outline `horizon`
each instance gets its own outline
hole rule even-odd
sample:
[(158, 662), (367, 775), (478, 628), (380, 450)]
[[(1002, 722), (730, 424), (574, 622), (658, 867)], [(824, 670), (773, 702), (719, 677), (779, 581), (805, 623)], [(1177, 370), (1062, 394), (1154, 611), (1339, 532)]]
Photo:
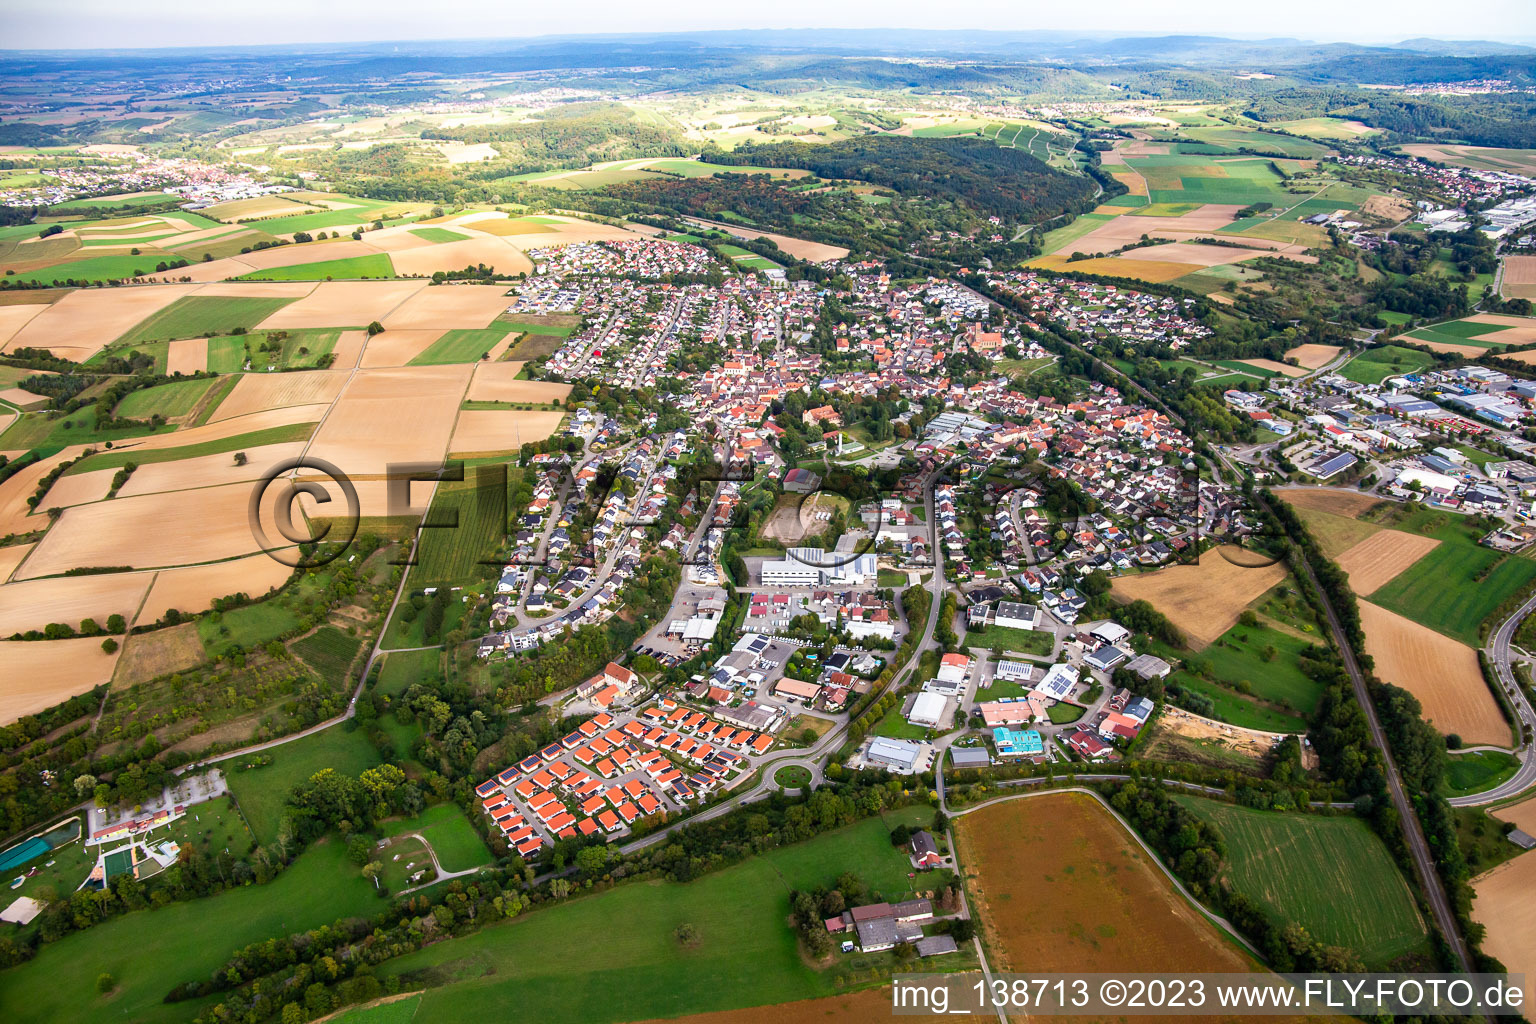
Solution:
[[(1262, 11), (1234, 11), (1214, 0), (1180, 4), (1178, 12), (1157, 12), (1127, 0), (1107, 0), (1101, 22), (1113, 28), (1092, 28), (1074, 23), (1077, 15), (1050, 10), (1024, 11), (998, 0), (986, 0), (970, 12), (976, 23), (958, 26), (931, 8), (856, 0), (832, 9), (798, 0), (783, 4), (771, 24), (755, 13), (751, 19), (687, 6), (656, 16), (635, 17), (627, 6), (602, 1), (579, 19), (556, 12), (517, 15), (492, 12), (477, 19), (485, 33), (473, 36), (460, 26), (436, 34), (430, 27), (368, 37), (358, 35), (359, 22), (395, 24), (416, 11), (397, 0), (341, 0), (318, 13), (296, 0), (273, 0), (260, 8), (265, 24), (250, 24), (250, 11), (204, 8), (172, 0), (125, 9), (102, 0), (85, 0), (64, 10), (40, 0), (18, 0), (4, 20), (7, 29), (0, 52), (67, 52), (475, 43), (531, 43), (539, 40), (665, 38), (752, 33), (938, 33), (949, 36), (978, 32), (1063, 37), (1063, 41), (1099, 39), (1193, 37), (1241, 42), (1294, 41), (1301, 45), (1347, 44), (1390, 47), (1415, 39), (1520, 45), (1536, 45), (1536, 9), (1517, 0), (1493, 0), (1482, 12), (1483, 29), (1471, 29), (1457, 13), (1429, 0), (1375, 1), (1343, 10), (1322, 0), (1304, 0), (1279, 18)], [(602, 32), (582, 31), (596, 21), (612, 27)], [(296, 37), (295, 18), (302, 18), (305, 37)], [(1382, 31), (1389, 22), (1400, 30)]]

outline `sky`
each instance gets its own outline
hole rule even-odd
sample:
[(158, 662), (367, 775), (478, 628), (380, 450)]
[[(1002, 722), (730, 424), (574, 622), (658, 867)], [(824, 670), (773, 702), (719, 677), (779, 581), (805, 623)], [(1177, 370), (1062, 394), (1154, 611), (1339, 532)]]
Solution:
[(1131, 33), (1280, 36), (1310, 40), (1384, 43), (1417, 37), (1536, 42), (1536, 3), (1531, 0), (1480, 0), (1468, 7), (1442, 0), (1288, 0), (1284, 3), (1225, 0), (1094, 0), (1093, 5), (1064, 4), (1057, 0), (972, 0), (962, 6), (919, 0), (778, 0), (771, 4), (723, 4), (710, 0), (672, 0), (662, 4), (621, 0), (585, 0), (571, 4), (485, 2), (463, 5), (426, 5), (417, 0), (0, 0), (0, 48), (55, 49), (198, 46), (519, 37), (540, 35), (768, 28), (874, 28), (1125, 31)]

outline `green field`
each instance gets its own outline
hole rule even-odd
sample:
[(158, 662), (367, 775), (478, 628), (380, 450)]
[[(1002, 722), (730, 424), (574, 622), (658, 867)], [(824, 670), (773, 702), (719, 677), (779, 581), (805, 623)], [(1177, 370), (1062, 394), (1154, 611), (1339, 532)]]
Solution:
[(355, 776), (380, 762), (378, 753), (361, 730), (350, 721), (263, 752), (272, 759), (272, 764), (241, 771), (239, 757), (225, 763), (228, 783), (259, 842), (269, 843), (277, 836), (286, 799), (292, 788), (325, 768), (333, 768), (342, 775)]
[(1307, 722), (1300, 716), (1262, 705), (1228, 688), (1181, 670), (1168, 676), (1168, 682), (1208, 697), (1213, 703), (1212, 717), (1240, 727), (1272, 732), (1303, 733), (1307, 730)]
[[(322, 358), (334, 350), (341, 331), (332, 329), (301, 329), (279, 332), (260, 332), (239, 336), (209, 337), (207, 349), (207, 366), (212, 373), (237, 373), (243, 371), (248, 361), (254, 371), (266, 371), (268, 367), (281, 370), (317, 367)], [(267, 344), (275, 337), (281, 337), (280, 351), (262, 351), (262, 346)]]
[(404, 694), (409, 687), (415, 683), (441, 677), (440, 662), (441, 652), (435, 648), (421, 651), (399, 651), (385, 656), (383, 666), (380, 670), (376, 688), (378, 692), (394, 697)]
[(1392, 506), (1383, 525), (1439, 539), (1441, 543), (1396, 577), (1370, 595), (1371, 601), (1472, 646), (1481, 645), (1479, 627), (1504, 601), (1536, 580), (1536, 561), (1520, 555), (1504, 555), (1476, 543), (1480, 533), (1457, 516), (1429, 509), (1408, 513), (1403, 506)]
[(1350, 817), (1331, 817), (1254, 810), (1182, 794), (1174, 799), (1218, 828), (1225, 838), (1227, 873), (1233, 885), (1279, 920), (1298, 922), (1321, 942), (1353, 949), (1373, 969), (1381, 969), (1398, 956), (1426, 948), (1425, 930), (1407, 886), (1383, 843), (1363, 821)]
[(93, 211), (103, 207), (139, 206), (182, 201), (179, 197), (165, 193), (153, 193), (148, 195), (138, 196), (110, 196), (73, 200), (49, 206), (49, 213), (55, 213), (61, 211)]
[(514, 329), (510, 324), (498, 323), (487, 329), (461, 329), (448, 331), (407, 364), (412, 366), (475, 362), (479, 360), (493, 348)]
[(1066, 225), (1047, 232), (1041, 241), (1041, 253), (1047, 255), (1057, 251), (1091, 232), (1114, 218), (1108, 215), (1091, 213), (1081, 215)]
[[(458, 525), (453, 529), (427, 528), (422, 533), (418, 554), (419, 564), (410, 571), (413, 586), (440, 584), (461, 584), (489, 577), (494, 567), (482, 562), (493, 559), (505, 536), (508, 495), (492, 484), (494, 466), (466, 468), (464, 480), (440, 483), (427, 518), (427, 522), (447, 522), (447, 517), (456, 513)], [(518, 472), (514, 466), (507, 473), (509, 487), (514, 485)]]
[(411, 1024), (419, 1009), (422, 998), (420, 994), (414, 994), (394, 1001), (347, 1010), (330, 1019), (330, 1024)]
[[(343, 844), (329, 840), (305, 852), (269, 885), (234, 887), (218, 895), (118, 917), (44, 946), (33, 961), (0, 973), (0, 1018), (19, 1024), (115, 1018), (150, 1024), (186, 1021), (219, 1001), (217, 997), (178, 1003), (164, 1003), (165, 993), (181, 982), (209, 977), (237, 950), (259, 940), (330, 924), (339, 917), (377, 912), (383, 906), (372, 885), (347, 861)], [(118, 987), (106, 996), (97, 995), (95, 983), (100, 973), (112, 973)]]
[[(1487, 349), (1502, 348), (1507, 344), (1496, 339), (1501, 333), (1513, 330), (1513, 326), (1483, 323), (1462, 320), (1447, 322), (1417, 329), (1404, 336), (1409, 341), (1446, 343)], [(1495, 335), (1492, 339), (1476, 340), (1478, 335)], [(1530, 322), (1536, 326), (1536, 318)]]
[(433, 806), (414, 818), (387, 822), (381, 830), (386, 837), (416, 833), (422, 835), (431, 845), (443, 870), (449, 872), (466, 870), (491, 864), (495, 859), (459, 807), (451, 802)]
[(1048, 655), (1052, 653), (1056, 636), (1050, 632), (992, 625), (981, 631), (967, 631), (965, 638), (966, 645), (972, 648), (996, 651), (1015, 651), (1038, 655)]
[[(537, 911), (459, 939), (443, 942), (380, 967), (380, 976), (401, 978), (402, 991), (428, 986), (416, 1022), (464, 1021), (516, 1004), (520, 1018), (569, 1024), (605, 1024), (616, 1019), (614, 996), (622, 992), (622, 1015), (634, 1021), (710, 1010), (773, 1004), (831, 994), (840, 989), (832, 972), (814, 970), (802, 960), (789, 922), (789, 890), (832, 884), (841, 872), (852, 872), (887, 899), (908, 894), (910, 866), (902, 850), (891, 846), (887, 833), (900, 821), (926, 824), (933, 812), (924, 806), (869, 820), (791, 847), (778, 849), (686, 884), (647, 880)], [(684, 922), (694, 927), (698, 942), (683, 948), (674, 935)], [(935, 969), (955, 969), (954, 956)]]
[(213, 384), (216, 378), (206, 378), (184, 381), (176, 381), (131, 392), (119, 402), (113, 413), (118, 417), (132, 419), (146, 419), (156, 414), (169, 418), (184, 416), (191, 412)]
[(434, 243), (443, 243), (467, 240), (470, 236), (445, 228), (429, 226), (408, 229), (409, 233)]
[(292, 643), (292, 651), (329, 681), (342, 679), (364, 643), (360, 638), (352, 636), (333, 626), (323, 626), (312, 634)]
[(181, 298), (143, 320), (115, 341), (114, 347), (140, 345), (148, 342), (225, 335), (238, 328), (251, 328), (295, 299), (283, 298), (193, 296)]
[(152, 250), (136, 256), (127, 253), (91, 257), (86, 259), (59, 263), (48, 267), (6, 275), (6, 280), (13, 284), (28, 283), (51, 283), (55, 281), (101, 281), (125, 279), (154, 272), (157, 263), (175, 258), (173, 254)]
[(1459, 796), (1482, 792), (1497, 786), (1513, 776), (1518, 769), (1519, 763), (1515, 757), (1501, 751), (1477, 751), (1464, 753), (1453, 752), (1449, 755), (1446, 777), (1447, 789), (1450, 795)]
[(361, 256), (265, 269), (241, 276), (235, 280), (254, 281), (321, 281), (335, 279), (364, 279), (391, 278), (395, 276), (393, 265), (387, 253), (374, 253)]
[(1434, 363), (1433, 358), (1427, 353), (1398, 346), (1387, 345), (1366, 350), (1344, 365), (1338, 372), (1347, 379), (1364, 384), (1378, 384), (1387, 377), (1418, 372)]
[[(922, 740), (927, 738), (930, 732), (927, 727), (910, 723), (902, 716), (900, 706), (890, 710), (875, 726), (872, 731), (872, 735), (900, 739)], [(942, 726), (937, 732), (941, 733), (949, 730)]]
[[(118, 468), (131, 461), (140, 465), (180, 460), (214, 454), (231, 453), (267, 445), (307, 440), (317, 424), (293, 424), (264, 429), (232, 437), (208, 441), (197, 444), (147, 450), (128, 449), (99, 453), (72, 466), (66, 475), (106, 468)], [(9, 434), (0, 436), (0, 444), (5, 443)]]
[(267, 600), (222, 612), (213, 612), (198, 619), (197, 624), (200, 637), (210, 655), (218, 655), (231, 645), (246, 649), (252, 649), (298, 628), (300, 621), (297, 615), (280, 601)]
[[(1261, 699), (1283, 705), (1310, 716), (1322, 695), (1322, 686), (1304, 674), (1298, 666), (1299, 655), (1315, 643), (1261, 624), (1254, 627), (1236, 625), (1191, 661), (1209, 663), (1212, 679), (1242, 691), (1238, 683), (1247, 682), (1252, 693)], [(1271, 660), (1265, 660), (1265, 652), (1272, 647), (1275, 653)]]
[(512, 330), (518, 331), (528, 334), (548, 335), (561, 338), (565, 338), (577, 330), (577, 326), (558, 326), (546, 324), (536, 324), (518, 321), (513, 319), (507, 322)]

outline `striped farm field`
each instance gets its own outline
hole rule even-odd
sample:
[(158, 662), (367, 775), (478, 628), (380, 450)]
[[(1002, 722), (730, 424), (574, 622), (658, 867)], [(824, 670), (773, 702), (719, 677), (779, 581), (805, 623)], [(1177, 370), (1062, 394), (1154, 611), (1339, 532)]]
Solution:
[(249, 329), (293, 300), (288, 298), (208, 296), (188, 295), (155, 312), (118, 338), (114, 346), (128, 346), (155, 341), (226, 335), (239, 328)]
[(382, 279), (395, 277), (395, 271), (389, 255), (385, 253), (374, 253), (348, 258), (269, 268), (243, 275), (237, 280), (264, 281), (323, 281), (335, 279)]
[(1339, 565), (1349, 577), (1351, 587), (1357, 594), (1370, 595), (1406, 570), (1442, 542), (1434, 538), (1389, 529), (1376, 531), (1337, 557)]
[(1371, 968), (1384, 968), (1393, 958), (1426, 948), (1424, 925), (1409, 889), (1382, 840), (1357, 818), (1263, 811), (1181, 794), (1174, 799), (1198, 816), (1216, 826), (1225, 840), (1226, 880), (1260, 905), (1277, 925), (1292, 922), (1302, 925), (1317, 941), (1354, 950)]

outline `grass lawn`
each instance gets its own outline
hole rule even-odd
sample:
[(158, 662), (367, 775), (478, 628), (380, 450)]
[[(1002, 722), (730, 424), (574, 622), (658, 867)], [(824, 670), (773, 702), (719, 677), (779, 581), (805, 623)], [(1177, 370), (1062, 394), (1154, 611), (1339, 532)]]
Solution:
[(1502, 783), (1514, 775), (1519, 766), (1518, 760), (1512, 755), (1498, 751), (1475, 751), (1464, 753), (1451, 753), (1448, 758), (1448, 769), (1446, 774), (1447, 788), (1451, 796), (1461, 796), (1488, 790)]
[(923, 740), (929, 736), (930, 730), (923, 726), (915, 725), (909, 722), (902, 716), (900, 707), (891, 709), (873, 729), (873, 735), (898, 739)]
[(1380, 969), (1397, 956), (1426, 948), (1425, 930), (1407, 886), (1383, 843), (1364, 822), (1354, 818), (1260, 811), (1180, 794), (1174, 798), (1200, 817), (1215, 824), (1225, 838), (1227, 874), (1234, 886), (1279, 920), (1298, 922), (1323, 943), (1348, 947), (1360, 955), (1370, 969)]
[(1338, 372), (1347, 379), (1364, 384), (1378, 384), (1389, 376), (1413, 373), (1433, 364), (1434, 360), (1426, 353), (1398, 346), (1387, 346), (1368, 349), (1344, 365)]
[[(647, 880), (537, 911), (459, 939), (439, 943), (380, 967), (381, 977), (399, 976), (404, 990), (427, 986), (416, 1022), (473, 1020), (514, 1004), (523, 1018), (589, 1024), (615, 1020), (614, 993), (623, 992), (623, 1016), (637, 1020), (678, 1016), (698, 1011), (773, 1004), (838, 992), (834, 971), (818, 971), (803, 963), (789, 921), (789, 890), (831, 884), (844, 871), (852, 872), (886, 898), (901, 898), (909, 892), (907, 858), (887, 838), (897, 821), (926, 824), (933, 814), (926, 806), (864, 821), (795, 846), (778, 849), (686, 884)], [(698, 941), (685, 948), (674, 937), (679, 925), (692, 925)], [(601, 943), (601, 956), (592, 956), (595, 942)]]
[(889, 588), (899, 588), (904, 589), (908, 584), (908, 574), (897, 570), (879, 569), (877, 576), (877, 587), (882, 589)]
[(260, 842), (271, 842), (277, 835), (284, 805), (291, 789), (323, 769), (332, 768), (343, 775), (354, 776), (381, 762), (377, 752), (362, 731), (345, 723), (265, 751), (272, 764), (238, 771), (243, 760), (235, 758), (224, 763), (230, 788)]
[(1439, 539), (1443, 542), (1370, 596), (1376, 603), (1474, 647), (1481, 645), (1479, 626), (1506, 599), (1536, 579), (1536, 561), (1520, 555), (1504, 555), (1476, 543), (1480, 533), (1457, 516), (1429, 509), (1409, 512), (1405, 506), (1392, 505), (1381, 522), (1385, 525)]
[(786, 765), (775, 772), (774, 778), (775, 784), (787, 789), (795, 789), (807, 786), (811, 780), (811, 773), (806, 769), (797, 765)]
[[(237, 887), (215, 896), (121, 916), (45, 946), (33, 961), (0, 973), (0, 1018), (18, 1024), (115, 1018), (151, 1024), (185, 1021), (218, 1002), (218, 997), (172, 1004), (162, 1001), (169, 989), (186, 980), (206, 978), (238, 949), (262, 939), (330, 924), (339, 917), (377, 912), (384, 905), (368, 882), (346, 858), (344, 845), (334, 840), (310, 848), (269, 885)], [(95, 981), (99, 973), (113, 974), (117, 988), (106, 996), (96, 994)]]
[(993, 682), (990, 686), (978, 688), (975, 698), (977, 702), (996, 700), (1002, 698), (1017, 698), (1027, 696), (1031, 689), (1018, 683), (994, 678)]
[(214, 377), (187, 381), (177, 381), (131, 392), (120, 401), (114, 411), (116, 417), (145, 420), (157, 413), (167, 418), (183, 416), (191, 412), (197, 403), (214, 383)]
[(402, 696), (412, 684), (440, 677), (441, 673), (440, 664), (441, 652), (436, 649), (390, 653), (384, 656), (384, 664), (380, 670), (376, 688), (378, 692), (394, 697)]
[(1015, 651), (1038, 655), (1049, 655), (1053, 650), (1055, 638), (1054, 633), (993, 625), (979, 631), (967, 631), (965, 639), (966, 645), (973, 648), (997, 651)]
[(1086, 709), (1073, 705), (1057, 702), (1047, 709), (1047, 713), (1050, 720), (1053, 724), (1067, 724), (1076, 721), (1082, 717)]
[(141, 345), (148, 342), (225, 335), (238, 328), (251, 328), (279, 309), (296, 300), (289, 298), (193, 296), (184, 296), (140, 322), (115, 341), (114, 346)]
[(494, 858), (459, 807), (451, 802), (433, 806), (414, 818), (386, 822), (382, 831), (385, 837), (419, 833), (430, 843), (444, 871), (451, 872), (465, 870), (490, 864)]
[(414, 366), (477, 362), (514, 329), (508, 324), (497, 324), (490, 328), (449, 330), (407, 364)]
[(241, 276), (235, 280), (270, 281), (318, 281), (334, 279), (391, 278), (396, 274), (387, 253), (374, 253), (356, 257), (265, 269)]

